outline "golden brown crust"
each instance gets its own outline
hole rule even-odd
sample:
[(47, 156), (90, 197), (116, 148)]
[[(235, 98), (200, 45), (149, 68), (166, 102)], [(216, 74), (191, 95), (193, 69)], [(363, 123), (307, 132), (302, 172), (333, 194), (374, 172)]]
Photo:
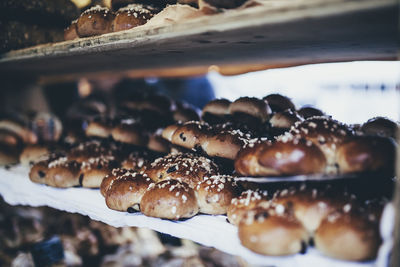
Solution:
[(303, 140), (295, 139), (282, 141), (282, 140), (271, 142), (263, 142), (247, 148), (240, 152), (235, 161), (235, 169), (240, 175), (261, 176), (271, 176), (294, 175), (320, 173), (324, 173), (326, 166), (326, 160), (324, 155), (321, 150), (310, 141), (307, 142)]
[(324, 254), (330, 257), (343, 260), (358, 261), (364, 261), (373, 259), (376, 257), (381, 240), (379, 234), (379, 223), (378, 218), (374, 213), (366, 214), (362, 214), (346, 209), (349, 212), (334, 212), (327, 216), (321, 223), (315, 234), (314, 240), (316, 248)]
[(127, 169), (138, 171), (144, 170), (148, 164), (150, 164), (155, 158), (155, 156), (150, 154), (148, 151), (142, 150), (136, 150), (132, 152), (121, 162), (121, 167)]
[(115, 179), (111, 180), (105, 195), (106, 205), (111, 209), (121, 211), (127, 211), (131, 213), (139, 210), (138, 204), (140, 203), (143, 196), (152, 181), (145, 174), (141, 174), (134, 172), (126, 172)]
[(238, 229), (239, 238), (243, 246), (259, 254), (275, 256), (281, 256), (295, 254), (303, 251), (308, 241), (309, 237), (307, 232), (300, 222), (296, 220), (293, 216), (285, 212), (284, 208), (278, 205), (274, 208), (264, 209), (265, 208), (260, 208), (248, 211), (239, 224)]
[(396, 145), (391, 139), (378, 136), (358, 136), (350, 139), (339, 146), (337, 150), (336, 157), (340, 172), (345, 173), (366, 172), (370, 171), (381, 172), (389, 174), (394, 174), (395, 160)]
[(195, 187), (197, 194), (198, 203), (200, 211), (203, 213), (216, 215), (217, 214), (226, 214), (229, 206), (233, 198), (237, 197), (239, 193), (239, 188), (233, 178), (229, 176), (211, 176), (210, 178), (206, 178)]
[(114, 32), (130, 29), (144, 24), (151, 18), (156, 14), (156, 9), (151, 6), (147, 5), (137, 4), (131, 4), (119, 9), (116, 13), (114, 20), (112, 24), (112, 28)]
[(174, 133), (181, 125), (182, 124), (172, 124), (163, 129), (162, 133), (162, 137), (170, 142), (172, 141), (172, 137)]
[(79, 177), (79, 182), (81, 186), (91, 188), (99, 188), (105, 176), (106, 176), (115, 168), (119, 167), (120, 164), (117, 162), (113, 156), (109, 157), (103, 156), (91, 158), (81, 163), (81, 171)]
[(112, 32), (112, 23), (114, 18), (114, 14), (107, 8), (98, 6), (95, 6), (91, 8), (84, 11), (80, 16), (77, 21), (77, 32), (80, 37), (86, 37), (104, 34), (107, 33)]
[(140, 203), (140, 208), (142, 213), (147, 216), (156, 217), (167, 219), (173, 219), (175, 220), (183, 218), (190, 218), (198, 213), (198, 208), (197, 199), (194, 190), (184, 183), (174, 180), (165, 180), (155, 184), (151, 184), (148, 189), (144, 194)]
[(320, 110), (316, 108), (309, 106), (304, 106), (298, 110), (298, 114), (304, 118), (307, 119), (316, 116), (322, 116), (326, 115)]
[(170, 144), (167, 140), (163, 139), (163, 138), (160, 134), (156, 132), (157, 133), (152, 134), (149, 136), (149, 140), (147, 146), (147, 148), (153, 151), (159, 152), (162, 153), (168, 153), (170, 150)]
[(141, 125), (136, 123), (132, 123), (129, 121), (122, 121), (121, 123), (112, 129), (111, 134), (114, 140), (119, 142), (131, 144), (139, 146), (145, 146), (148, 142), (148, 136), (145, 130)]
[(211, 124), (223, 123), (225, 122), (227, 117), (230, 113), (229, 112), (229, 106), (231, 105), (231, 101), (230, 101), (226, 99), (216, 99), (209, 102), (203, 107), (201, 119)]
[(86, 136), (91, 137), (109, 138), (111, 136), (112, 126), (109, 122), (105, 121), (93, 121), (89, 122), (87, 127), (85, 130), (85, 132)]
[(29, 145), (25, 147), (21, 153), (19, 158), (22, 165), (28, 166), (33, 164), (44, 159), (50, 152), (50, 148), (48, 146), (38, 145)]

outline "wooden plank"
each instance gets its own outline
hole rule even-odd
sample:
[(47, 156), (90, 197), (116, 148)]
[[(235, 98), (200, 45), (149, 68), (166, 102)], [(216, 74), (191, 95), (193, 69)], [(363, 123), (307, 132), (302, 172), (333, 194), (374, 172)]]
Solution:
[(259, 64), (267, 67), (322, 62), (361, 60), (392, 60), (396, 58), (397, 48), (396, 38), (397, 32), (398, 9), (396, 0), (316, 0), (312, 1), (294, 0), (280, 3), (272, 1), (270, 5), (233, 11), (211, 16), (206, 16), (181, 23), (156, 28), (142, 27), (122, 32), (58, 43), (43, 45), (11, 52), (2, 55), (0, 59), (0, 73), (9, 76), (31, 75), (36, 76), (49, 76), (72, 75), (76, 77), (101, 72), (108, 72), (156, 70), (191, 67), (204, 69), (211, 65)]

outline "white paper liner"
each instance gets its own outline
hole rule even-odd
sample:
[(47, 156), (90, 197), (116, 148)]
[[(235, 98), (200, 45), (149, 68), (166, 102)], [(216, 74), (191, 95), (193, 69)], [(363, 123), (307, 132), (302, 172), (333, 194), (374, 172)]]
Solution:
[(241, 245), (237, 233), (237, 228), (226, 222), (226, 216), (197, 215), (187, 221), (174, 221), (158, 219), (145, 216), (140, 213), (130, 214), (126, 212), (113, 211), (107, 208), (103, 197), (98, 189), (76, 188), (61, 189), (33, 183), (28, 179), (28, 167), (18, 166), (8, 170), (0, 168), (0, 193), (7, 202), (12, 205), (47, 206), (60, 210), (89, 216), (92, 219), (117, 227), (125, 226), (144, 227), (181, 238), (188, 239), (209, 247), (214, 247), (229, 254), (238, 255), (251, 264), (260, 265), (289, 266), (322, 266), (326, 267), (333, 266), (359, 267), (376, 266), (375, 261), (361, 263), (335, 260), (321, 255), (315, 248), (308, 248), (307, 253), (303, 255), (299, 254), (285, 257), (277, 257), (263, 256), (252, 252)]

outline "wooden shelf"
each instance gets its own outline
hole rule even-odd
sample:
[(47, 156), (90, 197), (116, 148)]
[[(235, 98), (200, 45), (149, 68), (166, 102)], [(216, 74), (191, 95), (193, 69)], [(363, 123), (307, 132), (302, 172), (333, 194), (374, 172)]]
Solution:
[(308, 0), (276, 1), (272, 0), (268, 5), (233, 11), (186, 21), (182, 23), (153, 28), (145, 26), (122, 32), (58, 43), (42, 45), (30, 48), (9, 52), (0, 56), (0, 74), (4, 76), (65, 77), (74, 78), (95, 73), (115, 73), (124, 71), (133, 75), (146, 76), (155, 75), (159, 72), (167, 75), (187, 68), (186, 74), (206, 72), (209, 65), (227, 66), (238, 65), (241, 70), (256, 64), (258, 69), (312, 63), (360, 60), (395, 60), (397, 56), (398, 4), (396, 0)]

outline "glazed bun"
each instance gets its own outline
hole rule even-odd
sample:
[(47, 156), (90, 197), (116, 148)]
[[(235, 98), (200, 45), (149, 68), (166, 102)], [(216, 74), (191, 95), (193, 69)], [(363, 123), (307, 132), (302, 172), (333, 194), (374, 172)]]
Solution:
[(265, 142), (257, 144), (253, 147), (249, 147), (241, 151), (235, 161), (235, 169), (240, 175), (261, 176), (272, 176), (295, 175), (303, 174), (324, 173), (326, 166), (326, 159), (321, 150), (310, 141), (306, 141), (299, 139), (294, 139), (290, 140), (279, 140), (275, 142)]
[(386, 173), (390, 175), (394, 174), (395, 165), (396, 145), (392, 139), (379, 136), (358, 136), (350, 139), (340, 145), (337, 150), (336, 157), (340, 173), (349, 173), (375, 171)]
[(286, 110), (284, 111), (280, 111), (273, 114), (269, 121), (271, 128), (272, 135), (277, 136), (282, 134), (286, 132), (297, 122), (299, 122), (303, 120), (295, 111), (290, 110)]
[(298, 110), (298, 114), (302, 117), (306, 119), (316, 116), (318, 117), (323, 116), (325, 116), (324, 112), (316, 108), (309, 106), (304, 106)]
[(365, 261), (374, 259), (376, 257), (381, 240), (379, 234), (379, 217), (372, 213), (354, 211), (351, 207), (346, 209), (347, 212), (335, 212), (327, 216), (321, 223), (315, 234), (314, 240), (316, 248), (324, 254), (330, 257), (343, 260), (354, 261)]
[(127, 172), (123, 174), (116, 177), (118, 178), (111, 180), (105, 195), (106, 205), (111, 209), (121, 211), (126, 211), (132, 213), (136, 211), (140, 211), (139, 205), (142, 199), (142, 198), (152, 181), (145, 174), (141, 174), (134, 172)]
[(79, 182), (80, 186), (91, 188), (99, 188), (105, 176), (106, 176), (115, 168), (119, 167), (120, 164), (117, 162), (113, 156), (101, 156), (99, 157), (89, 158), (85, 161), (81, 163), (81, 169), (79, 177)]
[(225, 130), (214, 134), (210, 134), (207, 138), (204, 138), (201, 147), (204, 152), (209, 156), (214, 157), (219, 157), (228, 159), (233, 160), (236, 158), (237, 154), (241, 148), (245, 145), (249, 137), (239, 130)]
[(121, 8), (117, 11), (114, 19), (112, 24), (112, 28), (114, 32), (122, 31), (136, 27), (144, 24), (157, 13), (157, 9), (152, 6), (148, 5), (136, 4), (130, 4)]
[(185, 123), (181, 126), (176, 129), (172, 136), (171, 141), (173, 144), (178, 145), (187, 149), (194, 149), (199, 148), (207, 136), (209, 127), (208, 124), (195, 121), (191, 121)]
[(226, 122), (227, 118), (229, 114), (229, 107), (231, 103), (232, 102), (226, 99), (216, 99), (209, 102), (203, 107), (202, 114), (202, 120), (203, 120), (211, 124), (217, 124)]
[(80, 16), (77, 21), (77, 32), (80, 37), (86, 37), (104, 34), (107, 33), (112, 32), (112, 23), (114, 18), (114, 14), (107, 8), (96, 5), (84, 11)]
[(298, 123), (291, 129), (290, 133), (296, 137), (294, 138), (301, 138), (310, 141), (321, 149), (325, 156), (329, 165), (335, 165), (335, 155), (337, 146), (344, 142), (349, 137), (353, 135), (349, 127), (337, 121), (327, 117), (313, 117)]
[(155, 181), (168, 180), (172, 179), (177, 180), (184, 182), (193, 188), (206, 177), (210, 177), (218, 174), (218, 166), (208, 158), (196, 156), (191, 154), (183, 153), (179, 153), (177, 154), (170, 154), (164, 157), (156, 159), (146, 170), (146, 172), (151, 179)]
[(105, 119), (98, 119), (89, 122), (85, 130), (85, 132), (86, 136), (91, 137), (108, 138), (111, 136), (112, 126), (111, 122)]
[(108, 174), (105, 177), (102, 181), (100, 186), (100, 190), (101, 194), (105, 197), (108, 190), (112, 182), (117, 179), (121, 176), (129, 172), (130, 172), (130, 170), (122, 168), (115, 168)]
[(256, 98), (245, 97), (241, 97), (230, 104), (229, 109), (229, 114), (233, 115), (234, 119), (240, 122), (243, 122), (251, 124), (256, 124), (266, 122), (269, 117), (271, 113), (271, 110), (267, 103), (263, 100)]
[(50, 147), (42, 145), (27, 145), (23, 150), (20, 155), (20, 163), (23, 165), (27, 166), (32, 165), (37, 162), (43, 160), (49, 154), (51, 150)]
[(155, 132), (149, 136), (149, 140), (147, 146), (147, 147), (149, 150), (157, 152), (166, 154), (167, 153), (170, 151), (170, 143), (161, 136), (161, 133), (157, 132)]
[(127, 157), (122, 160), (121, 165), (122, 168), (129, 169), (136, 171), (139, 171), (144, 169), (147, 165), (153, 161), (155, 156), (147, 151), (145, 150), (136, 150), (132, 152), (127, 156)]
[(274, 208), (265, 209), (261, 208), (248, 211), (238, 226), (238, 233), (241, 244), (254, 252), (265, 255), (276, 256), (292, 255), (300, 252), (304, 253), (308, 242), (309, 236), (306, 230), (299, 221), (295, 219), (292, 215), (285, 211), (284, 206), (278, 205)]
[(183, 123), (190, 121), (199, 121), (200, 119), (198, 112), (196, 109), (188, 104), (182, 103), (183, 102), (178, 102), (177, 101), (175, 110), (173, 112), (173, 117), (174, 121), (178, 122)]
[(220, 214), (226, 214), (229, 206), (233, 198), (237, 197), (239, 194), (239, 188), (233, 178), (229, 176), (211, 176), (198, 183), (198, 184), (195, 188), (197, 195), (200, 212), (213, 215)]
[(232, 199), (230, 204), (227, 210), (227, 215), (229, 222), (237, 226), (247, 211), (254, 209), (259, 206), (265, 205), (269, 206), (269, 202), (267, 197), (268, 195), (267, 191), (253, 190), (247, 190), (243, 192), (237, 197)]
[(386, 137), (390, 137), (396, 139), (396, 134), (399, 130), (399, 125), (395, 122), (387, 118), (381, 117), (376, 117), (369, 120), (361, 126), (361, 130), (364, 134), (369, 135), (376, 135)]
[(184, 218), (190, 218), (198, 213), (198, 209), (197, 199), (194, 190), (187, 185), (186, 183), (175, 180), (167, 180), (151, 184), (144, 194), (140, 203), (140, 210), (146, 216), (177, 220)]
[(290, 110), (294, 111), (295, 110), (295, 106), (291, 100), (288, 97), (280, 95), (281, 94), (271, 94), (266, 96), (262, 99), (265, 100), (267, 102), (273, 112), (281, 112), (289, 109)]
[(75, 20), (71, 22), (70, 26), (67, 27), (64, 31), (64, 39), (65, 41), (72, 40), (79, 38), (77, 31), (77, 20)]
[(0, 121), (0, 129), (2, 130), (6, 130), (13, 133), (19, 137), (25, 144), (36, 144), (38, 141), (38, 136), (30, 129), (29, 129), (27, 125), (12, 118), (5, 118), (1, 120)]

